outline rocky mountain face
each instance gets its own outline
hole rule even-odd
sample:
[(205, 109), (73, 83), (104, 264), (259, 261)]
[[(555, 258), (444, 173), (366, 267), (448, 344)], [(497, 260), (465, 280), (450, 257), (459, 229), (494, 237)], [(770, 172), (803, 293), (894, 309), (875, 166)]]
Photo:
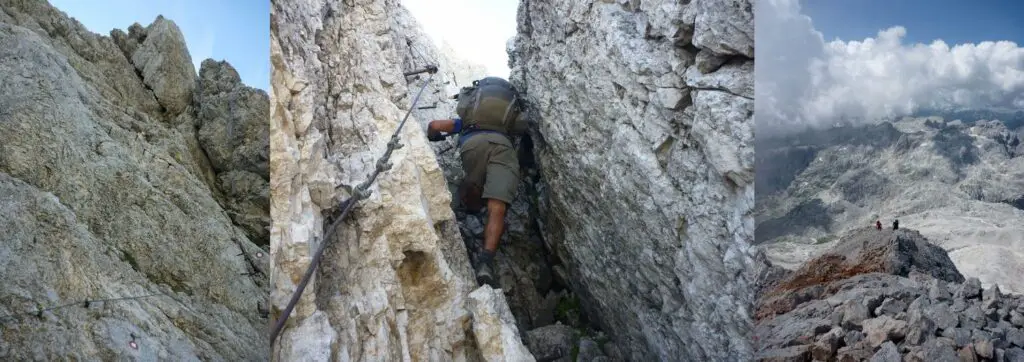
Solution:
[(755, 333), (759, 359), (773, 361), (978, 361), (1024, 361), (1024, 296), (1017, 294), (1003, 294), (997, 284), (984, 289), (978, 278), (962, 276), (946, 253), (915, 230), (904, 229), (894, 230), (862, 228), (845, 233), (835, 246), (790, 273), (770, 265), (761, 272), (759, 297), (756, 311), (757, 325)]
[[(391, 155), (393, 166), (372, 185), (373, 192), (338, 229), (316, 276), (291, 317), (273, 354), (281, 359), (546, 360), (630, 360), (753, 356), (749, 340), (752, 277), (743, 273), (751, 263), (753, 187), (752, 124), (753, 21), (749, 2), (736, 2), (717, 7), (704, 2), (614, 3), (521, 3), (519, 33), (512, 50), (515, 81), (539, 127), (518, 146), (525, 177), (508, 219), (509, 226), (497, 258), (502, 290), (475, 287), (469, 256), (479, 247), (484, 219), (453, 208), (452, 195), (463, 175), (454, 139), (427, 145), (423, 130), (427, 121), (453, 117), (456, 90), (485, 73), (431, 42), (395, 0), (352, 4), (272, 3), (272, 203), (273, 315), (283, 309), (340, 204), (371, 173), (390, 136), (428, 75), (403, 77), (403, 73), (439, 64), (400, 137), (404, 146)], [(539, 105), (560, 103), (558, 112)]]
[(360, 2), (273, 2), (271, 13), (271, 54), (272, 68), (271, 137), (273, 178), (271, 183), (272, 307), (273, 320), (280, 316), (319, 243), (330, 242), (318, 272), (292, 314), (271, 355), (280, 360), (446, 360), (465, 361), (534, 360), (523, 343), (510, 310), (501, 291), (477, 287), (452, 205), (443, 169), (416, 119), (410, 119), (399, 135), (402, 146), (390, 156), (391, 167), (370, 186), (371, 193), (337, 228), (335, 237), (324, 241), (325, 230), (337, 215), (339, 205), (372, 173), (398, 123), (403, 119), (427, 74), (406, 78), (402, 74), (438, 60), (440, 70), (415, 107), (430, 107), (474, 71), (441, 56), (417, 28), (410, 14), (392, 0)]
[(791, 270), (836, 242), (835, 235), (874, 224), (879, 219), (887, 229), (896, 218), (902, 226), (911, 227), (948, 252), (959, 270), (966, 275), (976, 277), (985, 285), (997, 284), (1011, 291), (1024, 292), (1024, 241), (1024, 212), (1019, 202), (1024, 191), (1024, 150), (1020, 129), (1011, 129), (1002, 121), (949, 121), (934, 117), (924, 118), (907, 117), (893, 122), (835, 128), (758, 141), (757, 151), (757, 241), (764, 246), (772, 262)]
[(752, 263), (753, 209), (753, 18), (750, 1), (523, 1), (519, 8), (518, 35), (511, 46), (512, 82), (524, 93), (530, 116), (538, 123), (529, 140), (535, 171), (527, 171), (527, 194), (536, 209), (537, 236), (554, 261), (554, 279), (563, 281), (578, 298), (588, 318), (610, 336), (616, 351), (608, 356), (628, 360), (710, 360), (749, 359), (753, 352), (749, 342), (752, 276), (746, 273)]
[[(518, 196), (509, 209), (506, 218), (506, 230), (494, 264), (500, 277), (501, 290), (517, 329), (532, 354), (540, 361), (571, 357), (573, 349), (582, 350), (584, 358), (595, 358), (604, 355), (606, 349), (616, 354), (614, 344), (608, 344), (606, 334), (590, 322), (580, 304), (579, 297), (569, 288), (558, 262), (544, 245), (537, 221), (538, 217), (535, 183), (530, 176), (520, 182)], [(402, 58), (403, 69), (421, 69), (428, 64), (438, 64), (441, 72), (431, 80), (412, 115), (424, 131), (431, 120), (448, 119), (456, 116), (456, 100), (451, 98), (460, 88), (488, 75), (480, 66), (468, 63), (458, 58), (450, 48), (431, 44), (427, 35), (415, 25), (412, 18), (404, 15), (395, 18), (411, 24), (404, 25), (404, 37), (396, 40), (399, 54)], [(456, 201), (452, 204), (457, 226), (472, 264), (475, 260), (483, 244), (486, 213), (475, 213), (464, 211)], [(457, 144), (458, 137), (451, 137), (445, 141), (430, 143), (443, 172), (448, 189), (453, 199), (457, 198), (457, 190), (464, 176)], [(526, 141), (520, 143), (519, 156), (527, 164), (533, 161), (533, 156)], [(410, 87), (421, 85), (427, 75), (411, 77)]]
[(44, 1), (0, 1), (0, 157), (0, 360), (262, 360), (268, 353), (266, 341), (268, 279), (266, 245), (269, 240), (268, 145), (266, 121), (268, 98), (265, 92), (244, 86), (229, 64), (206, 59), (197, 75), (180, 31), (171, 20), (158, 17), (150, 26), (132, 25), (126, 32), (114, 29), (108, 37), (95, 34)]

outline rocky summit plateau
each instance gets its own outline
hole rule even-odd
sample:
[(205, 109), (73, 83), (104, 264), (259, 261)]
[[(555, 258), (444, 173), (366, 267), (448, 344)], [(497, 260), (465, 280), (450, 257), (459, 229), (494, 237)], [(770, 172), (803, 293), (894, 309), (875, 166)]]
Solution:
[(245, 86), (229, 63), (206, 59), (197, 72), (176, 23), (161, 16), (148, 25), (131, 24), (126, 31), (115, 29), (106, 36), (90, 32), (81, 23), (42, 0), (0, 0), (0, 360), (180, 360), (247, 361), (265, 360), (269, 350), (266, 341), (268, 299), (269, 186), (268, 97), (265, 92)]
[[(751, 1), (526, 1), (519, 2), (516, 37), (507, 43), (512, 73), (506, 76), (521, 94), (535, 126), (517, 147), (523, 176), (496, 259), (501, 288), (477, 287), (471, 266), (483, 232), (483, 219), (453, 207), (453, 193), (463, 176), (454, 139), (428, 144), (424, 130), (428, 121), (455, 117), (452, 94), (487, 73), (443, 44), (435, 44), (397, 0), (307, 2), (272, 1), (271, 175), (272, 319), (279, 318), (320, 243), (329, 243), (317, 273), (297, 304), (271, 353), (279, 360), (603, 361), (752, 359), (753, 247), (753, 115), (754, 25)], [(373, 171), (397, 125), (411, 108), (413, 116), (399, 134), (403, 147), (391, 153), (392, 167), (371, 184), (371, 192), (335, 230), (328, 230), (340, 206)], [(435, 64), (439, 73), (402, 76)], [(427, 86), (417, 104), (412, 102), (424, 81)]]
[(1024, 295), (1002, 292), (997, 284), (984, 288), (977, 277), (964, 277), (944, 250), (928, 241), (919, 231), (908, 229), (896, 230), (863, 228), (850, 231), (841, 236), (835, 245), (791, 272), (769, 263), (759, 273), (755, 336), (758, 361), (1024, 361)]

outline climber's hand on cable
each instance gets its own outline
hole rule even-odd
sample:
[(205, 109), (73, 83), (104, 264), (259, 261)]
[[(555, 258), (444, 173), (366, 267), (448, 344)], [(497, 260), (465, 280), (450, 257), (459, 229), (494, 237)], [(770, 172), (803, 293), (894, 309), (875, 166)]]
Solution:
[(443, 134), (439, 132), (430, 132), (427, 137), (430, 142), (434, 142), (441, 141), (447, 138), (447, 135)]
[(451, 119), (447, 119), (443, 120), (434, 120), (429, 123), (427, 129), (428, 140), (432, 142), (442, 141), (455, 131), (455, 121)]

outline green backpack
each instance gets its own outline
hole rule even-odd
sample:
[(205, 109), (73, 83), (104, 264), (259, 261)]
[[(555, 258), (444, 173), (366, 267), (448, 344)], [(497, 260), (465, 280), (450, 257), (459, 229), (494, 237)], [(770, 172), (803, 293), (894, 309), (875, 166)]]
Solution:
[(528, 131), (528, 123), (519, 103), (518, 93), (512, 85), (504, 79), (496, 77), (487, 77), (473, 82), (473, 87), (464, 87), (456, 97), (458, 101), (456, 111), (463, 123), (463, 132), (475, 130), (487, 130), (500, 132), (508, 136), (520, 136)]

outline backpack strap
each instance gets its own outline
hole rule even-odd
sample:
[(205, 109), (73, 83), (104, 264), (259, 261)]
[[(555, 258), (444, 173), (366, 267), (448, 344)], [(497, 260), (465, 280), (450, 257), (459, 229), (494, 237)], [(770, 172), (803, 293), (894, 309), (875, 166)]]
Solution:
[(475, 124), (476, 118), (476, 112), (479, 106), (482, 91), (478, 86), (475, 91), (474, 106), (473, 104), (472, 111), (473, 111), (471, 115), (473, 116), (472, 119)]
[(513, 93), (513, 97), (512, 99), (506, 108), (503, 115), (502, 119), (502, 123), (507, 129), (509, 124), (508, 120), (508, 116), (510, 111), (515, 104), (517, 100), (517, 94)]

